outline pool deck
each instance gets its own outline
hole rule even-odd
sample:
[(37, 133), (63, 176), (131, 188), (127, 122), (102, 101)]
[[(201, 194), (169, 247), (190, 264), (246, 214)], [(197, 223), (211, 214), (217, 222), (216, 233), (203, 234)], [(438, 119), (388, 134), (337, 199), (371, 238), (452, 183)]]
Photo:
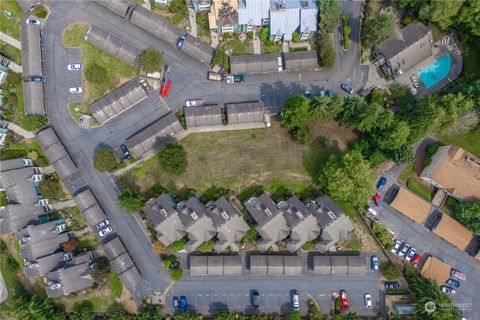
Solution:
[[(432, 48), (433, 55), (420, 63), (395, 79), (395, 81), (403, 85), (413, 88), (413, 84), (410, 78), (412, 74), (414, 74), (420, 86), (417, 89), (417, 96), (421, 97), (425, 95), (434, 93), (445, 87), (456, 79), (462, 73), (463, 61), (461, 54), (455, 54), (455, 45), (446, 44), (442, 44), (442, 41), (437, 41)], [(418, 73), (444, 55), (449, 54), (451, 58), (451, 67), (447, 76), (433, 86), (427, 89), (420, 79)], [(452, 36), (450, 39), (451, 44), (455, 43)]]

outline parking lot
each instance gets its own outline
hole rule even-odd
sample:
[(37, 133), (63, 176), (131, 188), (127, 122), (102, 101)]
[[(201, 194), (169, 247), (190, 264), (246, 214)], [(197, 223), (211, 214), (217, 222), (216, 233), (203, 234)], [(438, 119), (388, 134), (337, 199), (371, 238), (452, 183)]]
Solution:
[[(65, 48), (66, 52), (66, 57), (67, 65), (65, 65), (66, 78), (67, 80), (66, 87), (69, 88), (82, 87), (82, 71), (70, 71), (66, 68), (68, 64), (77, 64), (82, 63), (81, 54), (81, 48)], [(83, 100), (83, 93), (78, 93), (72, 94), (69, 92), (67, 92), (68, 96), (69, 103), (81, 103)]]

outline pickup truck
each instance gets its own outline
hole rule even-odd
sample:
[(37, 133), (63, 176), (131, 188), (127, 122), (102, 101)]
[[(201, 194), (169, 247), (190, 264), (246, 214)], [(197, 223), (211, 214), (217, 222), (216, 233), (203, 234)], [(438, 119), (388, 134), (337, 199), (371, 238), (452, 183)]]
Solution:
[(224, 81), (227, 83), (241, 83), (245, 81), (245, 77), (244, 74), (240, 74), (238, 75), (227, 75), (224, 77)]
[(185, 106), (188, 107), (197, 107), (205, 105), (206, 101), (203, 99), (195, 99), (193, 100), (188, 100), (185, 102)]
[(208, 71), (208, 80), (217, 81), (221, 81), (222, 79), (222, 75), (219, 73), (214, 72), (210, 71), (209, 73)]

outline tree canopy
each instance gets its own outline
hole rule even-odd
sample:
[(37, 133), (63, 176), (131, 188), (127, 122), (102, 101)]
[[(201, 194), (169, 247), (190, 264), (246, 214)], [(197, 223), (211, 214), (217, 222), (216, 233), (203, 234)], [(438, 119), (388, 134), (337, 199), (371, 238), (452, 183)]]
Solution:
[(457, 206), (454, 212), (457, 219), (462, 223), (470, 230), (476, 234), (480, 234), (480, 202), (476, 202), (470, 203), (463, 202)]
[(331, 39), (330, 35), (324, 32), (320, 32), (318, 35), (319, 40), (318, 41), (318, 45), (317, 49), (318, 55), (319, 65), (326, 68), (330, 68), (334, 66), (336, 61), (336, 52)]
[(152, 48), (150, 48), (141, 54), (139, 61), (142, 66), (144, 71), (148, 73), (159, 71), (160, 71), (162, 64), (163, 58), (163, 54), (157, 50)]
[(345, 100), (344, 109), (342, 116), (342, 121), (348, 126), (363, 132), (369, 132), (376, 128), (384, 128), (390, 124), (393, 119), (393, 113), (375, 102), (369, 104), (363, 97), (354, 97)]
[(118, 201), (121, 207), (122, 207), (128, 212), (135, 212), (139, 211), (143, 208), (145, 204), (145, 200), (138, 193), (134, 192), (127, 188), (121, 192), (118, 196)]
[(389, 13), (382, 13), (377, 16), (367, 21), (365, 26), (364, 39), (368, 45), (377, 45), (384, 41), (384, 40), (388, 38), (392, 31), (394, 24), (395, 17)]
[(293, 129), (307, 126), (310, 121), (310, 102), (305, 96), (299, 95), (287, 99), (284, 105), (282, 113), (282, 124), (285, 128), (290, 130)]
[(167, 143), (163, 149), (160, 152), (158, 156), (160, 161), (160, 166), (166, 171), (178, 175), (183, 173), (186, 169), (188, 163), (187, 158), (187, 154), (182, 145), (177, 142)]
[(319, 29), (328, 33), (332, 32), (337, 25), (339, 21), (340, 11), (341, 13), (341, 8), (340, 3), (336, 0), (318, 0), (319, 16)]
[(101, 172), (107, 172), (112, 171), (116, 169), (118, 164), (114, 154), (113, 149), (108, 147), (105, 147), (100, 149), (95, 153), (93, 161), (93, 166), (94, 164), (95, 169)]

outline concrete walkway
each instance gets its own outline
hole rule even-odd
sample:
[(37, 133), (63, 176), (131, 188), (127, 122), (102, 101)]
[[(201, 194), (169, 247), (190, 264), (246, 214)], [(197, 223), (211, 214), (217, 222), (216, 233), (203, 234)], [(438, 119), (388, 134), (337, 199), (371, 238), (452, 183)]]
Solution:
[(152, 8), (151, 4), (149, 0), (146, 0), (141, 6), (145, 8), (150, 11), (152, 10)]
[(21, 50), (21, 45), (20, 41), (12, 37), (5, 33), (1, 32), (0, 33), (0, 40), (1, 40), (11, 45), (16, 48)]
[(25, 138), (30, 139), (35, 138), (35, 137), (34, 133), (26, 130), (13, 123), (9, 122), (8, 123), (8, 129), (19, 135), (23, 136)]
[(259, 33), (255, 31), (254, 33), (253, 46), (254, 54), (261, 54), (261, 44), (260, 39), (258, 34)]
[(50, 166), (42, 167), (41, 169), (44, 175), (45, 174), (51, 174), (55, 173), (55, 169), (54, 169), (53, 165), (48, 165)]
[(76, 204), (72, 198), (71, 200), (59, 202), (52, 204), (52, 207), (56, 210), (60, 210), (66, 208), (75, 207), (76, 205)]
[(197, 30), (196, 17), (196, 13), (193, 9), (189, 8), (188, 10), (189, 12), (189, 16), (190, 30), (189, 34), (195, 37), (197, 37)]
[(23, 69), (22, 66), (19, 65), (12, 61), (9, 64), (8, 68), (17, 73), (23, 73)]
[(211, 45), (210, 45), (211, 47), (216, 49), (217, 48), (219, 44), (218, 35), (216, 32), (210, 32), (211, 40)]

